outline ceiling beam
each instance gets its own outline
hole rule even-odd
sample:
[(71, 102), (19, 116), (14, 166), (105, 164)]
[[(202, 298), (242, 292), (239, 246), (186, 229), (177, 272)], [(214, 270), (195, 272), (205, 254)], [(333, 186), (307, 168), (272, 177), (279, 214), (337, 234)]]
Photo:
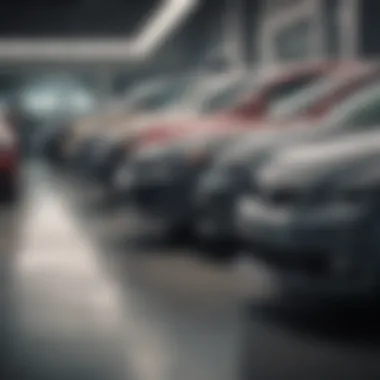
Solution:
[(55, 63), (64, 62), (75, 63), (96, 62), (105, 64), (119, 62), (134, 62), (146, 59), (158, 49), (165, 41), (168, 36), (173, 33), (198, 5), (199, 0), (163, 0), (159, 8), (146, 22), (140, 31), (133, 38), (91, 39), (15, 39), (0, 39), (0, 62), (3, 64), (16, 62), (29, 64), (36, 62)]

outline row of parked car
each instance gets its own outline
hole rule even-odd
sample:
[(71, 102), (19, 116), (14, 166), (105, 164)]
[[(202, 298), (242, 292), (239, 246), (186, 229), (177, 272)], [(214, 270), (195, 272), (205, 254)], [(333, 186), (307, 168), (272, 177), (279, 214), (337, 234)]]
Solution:
[(231, 246), (239, 247), (277, 272), (280, 279), (297, 291), (305, 290), (328, 294), (349, 295), (376, 290), (380, 284), (380, 230), (380, 218), (377, 209), (380, 205), (380, 66), (377, 62), (352, 61), (348, 62), (318, 61), (280, 67), (256, 73), (226, 73), (222, 75), (172, 78), (141, 85), (131, 90), (127, 99), (106, 110), (99, 110), (63, 126), (46, 132), (38, 141), (38, 149), (46, 157), (80, 177), (101, 184), (116, 207), (128, 206), (151, 222), (156, 222), (165, 236), (176, 236), (185, 231), (190, 232), (215, 256), (235, 253)]

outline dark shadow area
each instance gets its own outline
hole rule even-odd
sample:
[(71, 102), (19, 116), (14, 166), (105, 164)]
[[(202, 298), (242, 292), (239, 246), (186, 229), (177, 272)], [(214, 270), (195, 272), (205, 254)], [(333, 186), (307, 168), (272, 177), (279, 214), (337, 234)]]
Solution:
[(111, 37), (127, 35), (135, 31), (149, 12), (160, 3), (156, 0), (142, 0), (137, 7), (131, 3), (117, 0), (99, 1), (73, 0), (67, 1), (57, 1), (53, 4), (45, 0), (39, 0), (32, 3), (22, 0), (17, 0), (12, 2), (7, 2), (2, 8), (0, 33), (1, 37), (25, 37), (29, 38), (63, 37), (75, 38), (82, 37)]
[(351, 346), (380, 350), (380, 326), (378, 322), (380, 317), (380, 308), (378, 297), (374, 296), (369, 296), (365, 299), (356, 299), (341, 301), (315, 301), (308, 299), (285, 297), (271, 300), (252, 302), (248, 308), (249, 320), (257, 320), (276, 325), (293, 333), (301, 337), (309, 337)]
[(378, 324), (379, 306), (369, 301), (357, 303), (321, 305), (314, 304), (308, 300), (287, 301), (283, 300), (258, 300), (252, 302), (247, 311), (241, 347), (240, 368), (240, 380), (265, 379), (317, 380), (321, 379), (332, 380), (344, 379), (353, 380), (361, 378), (378, 380), (380, 373), (380, 366), (378, 361), (379, 349), (379, 329)]
[(13, 307), (13, 280), (14, 264), (19, 246), (20, 242), (20, 229), (23, 211), (22, 206), (22, 199), (17, 200), (19, 201), (11, 202), (0, 200), (0, 229), (1, 233), (0, 240), (0, 331), (0, 371), (2, 378), (9, 378), (35, 380), (31, 377), (14, 377), (15, 372), (19, 370), (20, 363), (18, 361), (17, 352), (14, 351), (13, 342), (14, 327), (12, 311)]

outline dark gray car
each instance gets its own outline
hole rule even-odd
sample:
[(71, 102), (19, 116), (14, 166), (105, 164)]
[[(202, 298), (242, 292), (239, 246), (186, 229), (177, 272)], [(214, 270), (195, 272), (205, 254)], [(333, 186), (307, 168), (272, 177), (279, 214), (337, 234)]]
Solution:
[(278, 269), (282, 279), (295, 290), (328, 295), (350, 295), (367, 293), (379, 287), (380, 263), (379, 249), (380, 245), (380, 131), (354, 134), (326, 142), (304, 145), (294, 148), (290, 148), (276, 154), (257, 172), (252, 173), (252, 188), (249, 194), (239, 200), (236, 212), (236, 222), (239, 233), (250, 253), (272, 267)]
[(171, 232), (186, 229), (193, 221), (193, 193), (201, 174), (210, 163), (215, 153), (223, 149), (225, 145), (237, 136), (236, 132), (232, 130), (223, 132), (219, 131), (199, 133), (169, 142), (141, 149), (127, 160), (125, 165), (120, 167), (115, 176), (114, 188), (126, 197), (134, 209), (149, 219), (159, 223), (164, 231)]

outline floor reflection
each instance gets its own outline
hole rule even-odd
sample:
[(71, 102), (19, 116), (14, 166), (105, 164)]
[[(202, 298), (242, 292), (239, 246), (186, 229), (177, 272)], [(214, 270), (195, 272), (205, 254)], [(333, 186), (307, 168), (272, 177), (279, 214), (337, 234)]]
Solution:
[(363, 378), (370, 379), (378, 379), (380, 375), (380, 366), (378, 359), (380, 352), (380, 331), (378, 323), (380, 309), (377, 301), (370, 299), (358, 301), (346, 301), (342, 303), (321, 303), (306, 299), (280, 299), (263, 302), (259, 300), (251, 303), (246, 310), (246, 335), (242, 349), (241, 368), (241, 378), (245, 380), (255, 379), (262, 374), (267, 379), (274, 379), (283, 374), (282, 378), (298, 380), (309, 379), (324, 379), (333, 380), (342, 378), (352, 380)]
[(380, 349), (380, 326), (378, 322), (380, 317), (380, 306), (378, 300), (378, 296), (373, 295), (366, 298), (341, 301), (333, 300), (330, 302), (312, 302), (306, 299), (285, 299), (270, 303), (259, 303), (255, 305), (251, 305), (250, 312), (252, 317), (280, 326), (302, 336), (314, 337), (342, 344), (371, 349)]
[[(80, 213), (81, 195), (71, 183), (64, 182), (40, 165), (33, 165), (26, 170), (25, 197), (20, 204), (21, 216), (16, 221), (17, 236), (5, 234), (14, 245), (13, 249), (7, 246), (4, 258), (2, 307), (7, 311), (2, 313), (4, 330), (3, 351), (10, 355), (8, 365), (9, 378), (31, 380), (60, 379), (71, 380), (88, 379), (117, 380), (121, 379), (164, 380), (190, 379), (225, 380), (235, 379), (238, 348), (240, 343), (239, 286), (234, 285), (231, 269), (220, 270), (205, 266), (177, 247), (178, 256), (163, 245), (152, 243), (151, 251), (136, 241), (110, 247), (110, 238), (123, 230), (115, 229), (115, 221), (102, 214), (102, 207), (92, 214)], [(124, 227), (131, 226), (134, 235), (137, 230), (130, 221)], [(4, 211), (0, 217), (8, 218)], [(105, 220), (99, 223), (99, 215)]]
[(354, 303), (322, 305), (310, 299), (273, 298), (271, 280), (257, 269), (257, 275), (248, 281), (238, 267), (246, 265), (244, 261), (235, 266), (227, 264), (217, 265), (200, 260), (196, 248), (188, 245), (169, 245), (141, 228), (141, 223), (125, 210), (119, 213), (102, 205), (98, 192), (92, 189), (92, 199), (85, 185), (72, 183), (63, 177), (56, 176), (40, 165), (32, 165), (25, 173), (25, 198), (17, 205), (0, 209), (1, 286), (0, 291), (3, 370), (9, 373), (4, 379), (37, 380), (77, 380), (81, 379), (104, 380), (181, 380), (290, 379), (295, 380), (380, 379), (379, 349), (380, 345), (379, 308), (377, 301)]

